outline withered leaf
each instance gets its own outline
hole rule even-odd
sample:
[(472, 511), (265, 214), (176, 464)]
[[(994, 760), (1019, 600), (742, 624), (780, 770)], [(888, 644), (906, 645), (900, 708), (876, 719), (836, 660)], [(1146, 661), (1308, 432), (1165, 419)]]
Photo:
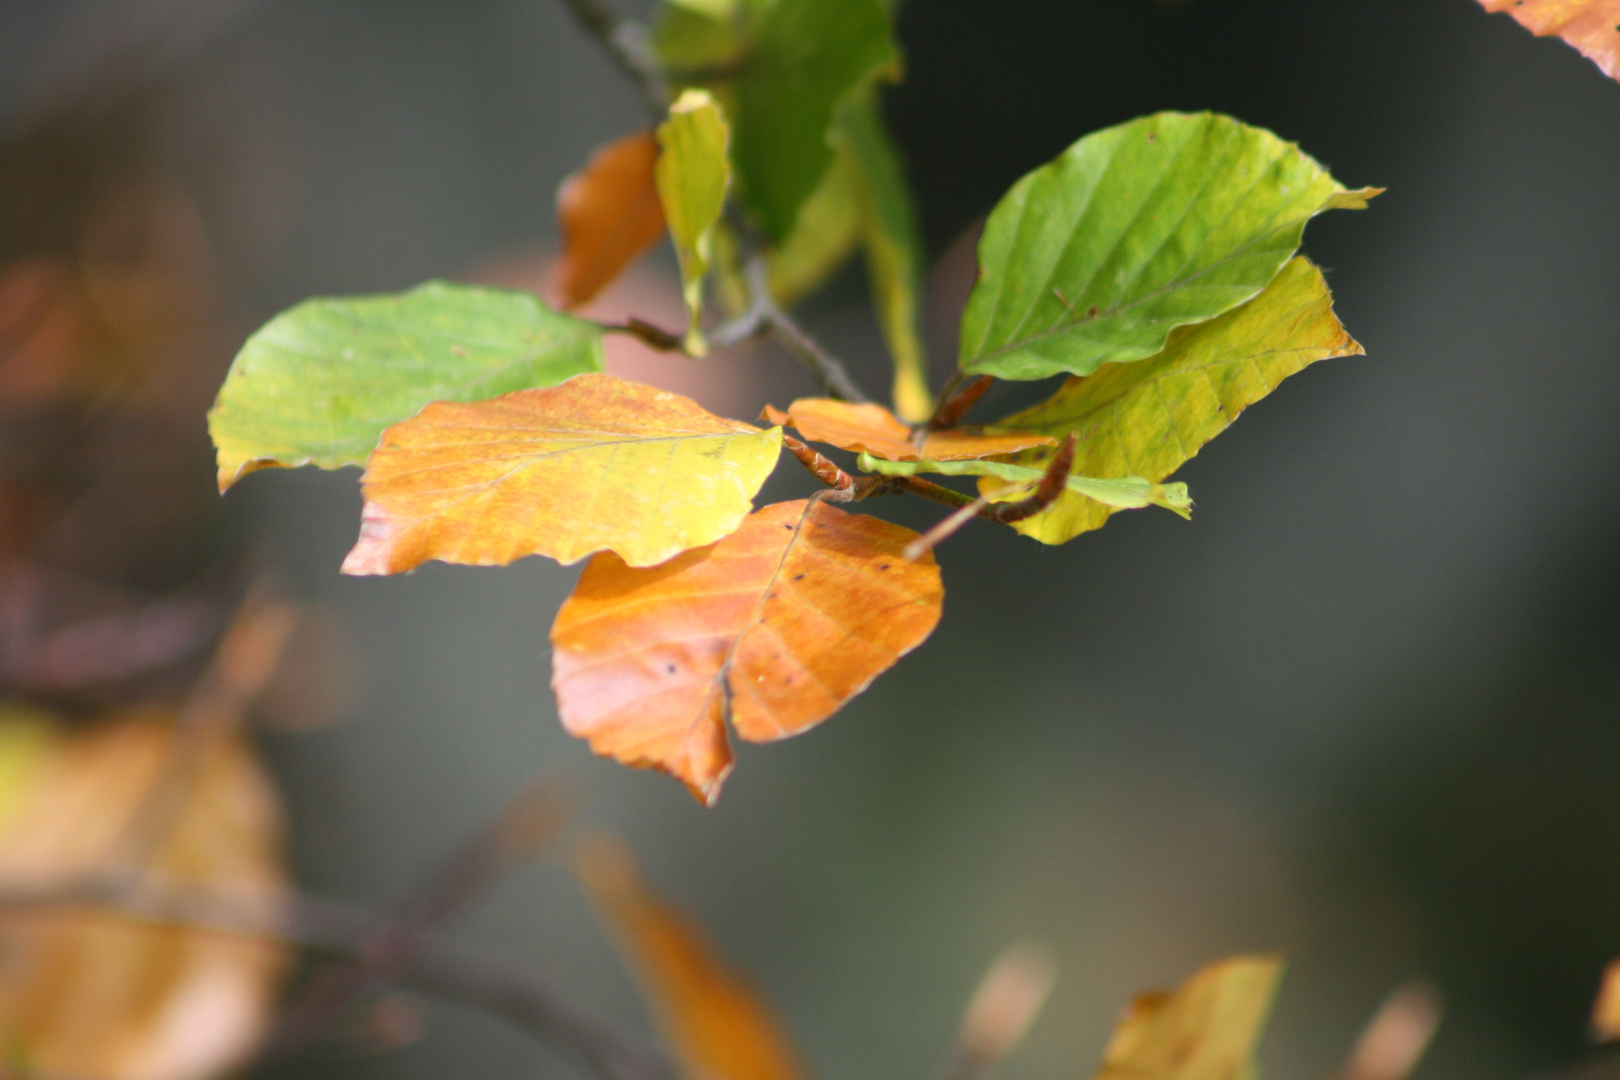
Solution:
[(623, 953), (637, 973), (646, 999), (689, 1075), (714, 1080), (798, 1080), (804, 1074), (789, 1038), (759, 993), (721, 958), (691, 921), (650, 890), (640, 878), (627, 850), (619, 843), (603, 838), (584, 846), (575, 865), (598, 910), (613, 930)]
[(1620, 80), (1620, 0), (1479, 0), (1487, 12), (1506, 12), (1537, 36), (1557, 35), (1597, 64), (1609, 77)]
[(588, 739), (594, 751), (635, 767), (659, 768), (684, 782), (699, 800), (712, 805), (733, 762), (724, 721), (748, 742), (772, 741), (800, 733), (825, 719), (931, 633), (941, 614), (943, 587), (932, 555), (911, 563), (901, 553), (917, 533), (868, 516), (848, 514), (814, 499), (773, 504), (751, 515), (732, 536), (649, 569), (632, 569), (611, 553), (593, 558), (553, 625), (553, 683), (563, 724), (574, 735)]
[(566, 310), (584, 305), (664, 235), (665, 219), (654, 176), (660, 148), (652, 131), (640, 131), (598, 148), (582, 170), (568, 177), (559, 188), (557, 198), (558, 219), (563, 236), (563, 252), (557, 268), (557, 302)]
[[(202, 1080), (239, 1065), (263, 1037), (288, 958), (283, 947), (266, 940), (158, 925), (87, 907), (33, 907), (0, 914), (0, 1026), (13, 1053), (39, 1078), (72, 1077), (78, 1080)], [(149, 807), (155, 786), (176, 781), (169, 764), (180, 737), (168, 716), (150, 712), (119, 715), (68, 735), (9, 709), (0, 723), (0, 890), (47, 890), (118, 870), (132, 822)], [(148, 880), (197, 890), (262, 911), (273, 911), (283, 888), (280, 807), (266, 777), (243, 742), (231, 738), (209, 746), (190, 777), (192, 788), (176, 808), (172, 827), (141, 868)]]
[(1239, 956), (1204, 967), (1173, 993), (1153, 993), (1137, 998), (1122, 1017), (1106, 1050), (1097, 1080), (1246, 1080), (1253, 1075), (1255, 1049), (1264, 1026), (1281, 973), (1281, 961), (1271, 956)]
[(1599, 995), (1593, 1007), (1592, 1021), (1595, 1034), (1604, 1041), (1620, 1040), (1620, 959), (1611, 962), (1605, 970)]
[(889, 409), (873, 403), (852, 403), (826, 398), (796, 399), (785, 413), (768, 406), (765, 416), (774, 424), (792, 424), (806, 439), (898, 461), (974, 459), (1055, 444), (1056, 440), (1046, 433), (999, 430), (987, 433), (975, 428), (958, 428), (928, 433), (919, 447), (910, 430)]
[(596, 551), (615, 550), (631, 566), (648, 566), (730, 534), (751, 508), (751, 498), (777, 463), (781, 433), (718, 417), (684, 397), (609, 375), (591, 373), (539, 390), (521, 391), (473, 404), (439, 402), (385, 431), (363, 477), (365, 503), (359, 540), (342, 565), (346, 574), (387, 574), (407, 571), (430, 559), (474, 565), (500, 565), (536, 553), (570, 564)]

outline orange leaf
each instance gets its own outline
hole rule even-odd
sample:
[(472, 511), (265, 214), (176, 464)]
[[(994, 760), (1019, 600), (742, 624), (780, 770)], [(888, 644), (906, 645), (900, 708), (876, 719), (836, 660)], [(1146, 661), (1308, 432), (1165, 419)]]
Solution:
[[(0, 1026), (7, 1058), (27, 1063), (29, 1076), (112, 1080), (145, 1077), (204, 1080), (242, 1064), (267, 1031), (278, 987), (290, 959), (285, 947), (262, 938), (158, 925), (90, 906), (21, 908), (0, 914)], [(152, 711), (125, 715), (65, 733), (0, 709), (0, 759), (6, 772), (0, 793), (0, 890), (47, 890), (126, 870), (132, 826), (151, 811), (154, 790), (177, 782), (173, 761), (183, 739), (170, 719)], [(143, 880), (162, 886), (194, 888), (229, 905), (269, 915), (279, 910), (285, 882), (280, 865), (282, 820), (275, 792), (244, 741), (232, 737), (206, 747), (171, 818), (173, 823), (142, 867)]]
[(1055, 438), (1037, 433), (1001, 430), (989, 435), (973, 428), (955, 428), (928, 434), (920, 448), (913, 440), (912, 431), (889, 410), (878, 404), (857, 404), (825, 398), (807, 398), (794, 401), (786, 414), (768, 406), (766, 416), (774, 423), (790, 422), (805, 438), (855, 452), (863, 451), (895, 461), (976, 459), (1047, 445), (1055, 445)]
[(1605, 970), (1599, 995), (1594, 1005), (1592, 1019), (1595, 1034), (1603, 1041), (1620, 1041), (1620, 960), (1614, 960)]
[(609, 553), (593, 558), (552, 626), (553, 680), (563, 724), (572, 734), (588, 739), (594, 751), (632, 766), (659, 768), (682, 780), (700, 800), (712, 805), (733, 762), (724, 720), (744, 739), (762, 743), (798, 734), (825, 719), (931, 633), (940, 616), (943, 590), (932, 556), (910, 563), (900, 553), (918, 533), (868, 516), (847, 514), (817, 499), (771, 505), (751, 515), (733, 535), (707, 548), (690, 551), (660, 566), (636, 571)]
[(1507, 12), (1537, 36), (1557, 35), (1596, 63), (1609, 77), (1620, 80), (1620, 0), (1479, 0), (1488, 12)]
[(685, 397), (605, 374), (586, 373), (553, 387), (519, 391), (476, 403), (438, 402), (384, 432), (363, 477), (365, 498), (360, 537), (341, 568), (349, 574), (404, 573), (429, 559), (476, 565), (500, 565), (537, 553), (567, 564), (604, 549), (616, 551), (632, 566), (656, 565), (687, 549), (711, 543), (732, 532), (752, 508), (751, 499), (779, 459), (780, 429), (764, 430), (713, 415)]
[(559, 306), (570, 310), (587, 302), (664, 235), (665, 221), (655, 182), (655, 167), (660, 149), (652, 132), (643, 130), (601, 147), (591, 156), (584, 169), (568, 177), (559, 188), (557, 199), (559, 221), (565, 244), (556, 275)]
[(690, 1076), (707, 1080), (798, 1080), (803, 1074), (790, 1041), (756, 990), (718, 956), (695, 925), (653, 893), (641, 881), (627, 851), (619, 844), (601, 839), (583, 849), (577, 867), (598, 908), (616, 932), (622, 949), (636, 969), (649, 1003)]

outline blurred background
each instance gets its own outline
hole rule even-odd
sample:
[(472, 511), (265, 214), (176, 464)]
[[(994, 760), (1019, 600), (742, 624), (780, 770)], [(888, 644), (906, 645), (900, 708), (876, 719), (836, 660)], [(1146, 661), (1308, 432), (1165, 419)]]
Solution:
[[(910, 0), (899, 18), (908, 76), (885, 100), (914, 182), (935, 273), (929, 321), (937, 378), (950, 367), (962, 282), (959, 240), (1014, 179), (1089, 131), (1156, 109), (1220, 109), (1297, 141), (1347, 184), (1389, 187), (1367, 213), (1329, 215), (1308, 229), (1305, 251), (1328, 269), (1340, 316), (1369, 355), (1316, 365), (1255, 408), (1181, 472), (1198, 502), (1193, 522), (1142, 511), (1054, 550), (990, 526), (970, 527), (943, 547), (947, 616), (933, 639), (822, 728), (776, 747), (745, 746), (717, 809), (703, 811), (670, 779), (601, 763), (557, 726), (545, 631), (578, 571), (534, 559), (501, 571), (430, 565), (400, 580), (338, 576), (360, 511), (356, 472), (262, 471), (218, 499), (203, 415), (238, 344), (269, 315), (311, 294), (394, 291), (435, 275), (540, 287), (556, 243), (553, 192), (595, 146), (644, 122), (634, 95), (551, 0), (0, 0), (0, 397), (6, 489), (56, 492), (29, 538), (30, 574), (4, 578), (12, 624), (25, 593), (41, 626), (184, 589), (249, 547), (294, 596), (321, 604), (325, 638), (294, 666), (327, 682), (338, 723), (259, 735), (288, 809), (292, 868), (304, 889), (381, 906), (538, 772), (582, 779), (581, 821), (625, 834), (647, 871), (780, 1006), (818, 1077), (923, 1077), (937, 1067), (963, 1002), (995, 951), (1018, 937), (1050, 945), (1062, 975), (1007, 1080), (1089, 1074), (1123, 1002), (1229, 952), (1278, 949), (1291, 963), (1263, 1060), (1268, 1076), (1301, 1080), (1330, 1071), (1383, 994), (1412, 975), (1436, 981), (1449, 1011), (1420, 1077), (1620, 1076), (1620, 1062), (1592, 1050), (1586, 1020), (1603, 965), (1620, 951), (1620, 87), (1577, 54), (1467, 0), (1002, 0)], [(467, 920), (464, 934), (544, 973), (593, 1010), (645, 1026), (634, 990), (569, 875), (543, 862), (507, 878)], [(564, 1076), (569, 1067), (492, 1018), (429, 1004), (424, 1038), (386, 1051), (330, 1049), (266, 1076), (392, 1078)], [(815, 390), (786, 355), (766, 349), (714, 364), (619, 354), (616, 366), (740, 416)], [(882, 352), (856, 266), (808, 306), (807, 322), (877, 386)], [(68, 694), (12, 638), (7, 685), (82, 712), (140, 682), (115, 670)], [(674, 323), (673, 258), (660, 251), (603, 303)], [(917, 527), (939, 515), (897, 502), (878, 511)], [(767, 497), (809, 490), (786, 469)]]

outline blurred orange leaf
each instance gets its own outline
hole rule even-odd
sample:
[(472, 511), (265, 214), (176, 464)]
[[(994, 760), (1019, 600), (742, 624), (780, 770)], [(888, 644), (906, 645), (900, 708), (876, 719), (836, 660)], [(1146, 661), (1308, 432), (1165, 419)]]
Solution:
[(1598, 1038), (1604, 1041), (1620, 1040), (1620, 959), (1610, 963), (1605, 971), (1599, 995), (1594, 1005), (1592, 1017), (1593, 1026)]
[(1135, 1000), (1121, 1019), (1108, 1046), (1097, 1080), (1245, 1080), (1253, 1074), (1253, 1058), (1281, 973), (1281, 960), (1267, 956), (1239, 956), (1204, 967), (1173, 993), (1149, 993)]
[(1593, 61), (1610, 77), (1620, 81), (1620, 0), (1479, 0), (1488, 12), (1506, 12), (1537, 36), (1557, 35)]
[(535, 553), (569, 564), (599, 550), (614, 550), (631, 566), (649, 566), (732, 533), (751, 508), (751, 500), (779, 458), (780, 429), (763, 430), (711, 414), (687, 398), (609, 375), (589, 373), (548, 388), (520, 391), (477, 403), (438, 402), (385, 431), (363, 477), (365, 500), (360, 537), (342, 566), (346, 574), (383, 574), (405, 572), (430, 559), (474, 565), (501, 565)]
[(565, 243), (557, 272), (558, 302), (565, 309), (573, 309), (589, 301), (662, 236), (666, 224), (654, 177), (660, 148), (652, 132), (642, 130), (597, 149), (583, 169), (567, 178), (559, 188), (557, 200), (559, 221)]
[(911, 429), (884, 406), (868, 403), (853, 403), (820, 397), (795, 400), (786, 413), (767, 406), (766, 417), (774, 424), (791, 424), (807, 439), (858, 452), (864, 451), (885, 459), (902, 461), (975, 459), (1057, 443), (1053, 437), (1039, 433), (1002, 430), (989, 434), (967, 427), (928, 433), (920, 447), (913, 439)]
[(584, 847), (576, 864), (581, 878), (639, 976), (643, 991), (660, 1025), (690, 1076), (703, 1080), (798, 1080), (803, 1074), (791, 1042), (758, 992), (718, 956), (695, 925), (648, 889), (641, 880), (625, 847), (603, 838)]
[(733, 762), (724, 721), (746, 740), (762, 743), (798, 734), (826, 718), (930, 634), (941, 614), (943, 588), (932, 555), (910, 563), (901, 553), (917, 532), (870, 517), (847, 514), (818, 499), (771, 505), (749, 516), (732, 536), (649, 569), (632, 569), (611, 553), (594, 557), (553, 625), (553, 683), (563, 724), (571, 733), (588, 739), (594, 751), (632, 766), (659, 768), (682, 780), (699, 800), (712, 805)]
[[(283, 947), (261, 939), (143, 923), (102, 909), (38, 906), (0, 912), (0, 1035), (39, 1078), (71, 1077), (77, 1080), (186, 1080), (211, 1076), (240, 1063), (262, 1039), (287, 958)], [(13, 708), (0, 714), (0, 890), (45, 891), (116, 871), (135, 818), (148, 810), (156, 786), (176, 780), (170, 765), (181, 737), (169, 718), (150, 712), (123, 715), (65, 735)], [(280, 812), (274, 792), (244, 743), (231, 738), (208, 744), (168, 830), (141, 870), (164, 885), (194, 887), (244, 902), (274, 905), (282, 889)]]

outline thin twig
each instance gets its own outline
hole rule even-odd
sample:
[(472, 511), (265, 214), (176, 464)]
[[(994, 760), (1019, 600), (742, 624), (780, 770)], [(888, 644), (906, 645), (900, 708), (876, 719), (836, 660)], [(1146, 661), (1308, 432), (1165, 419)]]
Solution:
[(621, 18), (600, 0), (562, 0), (586, 31), (594, 37), (610, 58), (635, 84), (654, 121), (661, 120), (668, 104), (668, 92), (645, 29), (641, 24)]
[(954, 427), (983, 396), (994, 382), (993, 376), (980, 376), (951, 396), (942, 398), (933, 415), (923, 430), (939, 430)]
[(951, 514), (909, 544), (903, 551), (903, 557), (910, 561), (916, 561), (957, 531), (971, 519), (978, 516), (988, 504), (987, 500), (981, 497), (973, 500)]
[(767, 265), (763, 257), (756, 255), (749, 260), (745, 275), (750, 295), (750, 308), (744, 314), (716, 329), (708, 338), (715, 347), (727, 347), (769, 332), (811, 372), (828, 396), (851, 402), (864, 403), (871, 400), (851, 378), (841, 362), (823, 347), (773, 300), (769, 290)]

